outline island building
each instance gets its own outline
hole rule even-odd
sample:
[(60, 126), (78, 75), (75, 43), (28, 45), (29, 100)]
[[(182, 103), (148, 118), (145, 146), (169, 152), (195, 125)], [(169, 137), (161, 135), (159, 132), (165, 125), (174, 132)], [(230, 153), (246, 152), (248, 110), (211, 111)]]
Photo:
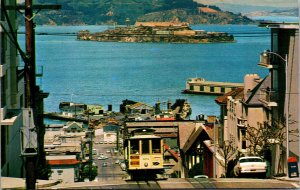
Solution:
[(87, 30), (83, 30), (78, 32), (77, 37), (78, 40), (97, 41), (106, 42), (154, 42), (177, 43), (202, 43), (225, 42), (234, 42), (234, 37), (224, 32), (207, 32), (203, 30), (193, 30), (187, 23), (183, 23), (177, 21), (173, 22), (138, 22), (133, 26), (122, 27), (118, 27), (114, 29), (109, 29), (101, 32), (91, 33)]

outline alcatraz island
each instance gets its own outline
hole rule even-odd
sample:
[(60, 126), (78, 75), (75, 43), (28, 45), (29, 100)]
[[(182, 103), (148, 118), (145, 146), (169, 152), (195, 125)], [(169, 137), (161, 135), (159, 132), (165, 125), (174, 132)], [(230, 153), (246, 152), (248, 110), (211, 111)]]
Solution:
[(94, 41), (105, 42), (154, 42), (177, 43), (203, 43), (226, 42), (235, 42), (233, 35), (223, 32), (209, 32), (202, 30), (192, 30), (188, 23), (184, 22), (176, 22), (136, 22), (134, 26), (130, 26), (116, 27), (115, 28), (106, 30), (102, 32), (91, 33), (87, 30), (82, 30), (78, 32), (77, 37), (78, 40)]

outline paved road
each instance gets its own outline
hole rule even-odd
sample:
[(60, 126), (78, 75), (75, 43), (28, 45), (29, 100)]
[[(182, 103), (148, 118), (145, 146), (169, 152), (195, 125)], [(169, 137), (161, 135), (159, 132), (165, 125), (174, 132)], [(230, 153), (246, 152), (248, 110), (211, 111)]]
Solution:
[[(241, 189), (245, 188), (264, 189), (299, 189), (299, 183), (284, 181), (277, 180), (273, 179), (246, 179), (238, 178), (198, 179), (189, 178), (189, 179), (174, 178), (170, 178), (166, 180), (150, 181), (125, 181), (121, 178), (127, 173), (122, 171), (119, 165), (114, 162), (124, 157), (118, 153), (114, 153), (115, 144), (95, 144), (93, 148), (98, 149), (98, 155), (94, 157), (94, 161), (98, 166), (98, 173), (97, 180), (92, 182), (82, 182), (70, 184), (60, 184), (56, 186), (52, 187), (52, 189), (61, 189), (59, 188), (68, 189), (66, 188), (72, 189), (76, 188), (77, 189), (205, 189), (232, 188)], [(105, 160), (99, 160), (96, 158), (102, 153), (109, 158)], [(107, 167), (102, 167), (102, 165), (105, 161), (107, 163)]]
[(281, 181), (273, 179), (238, 179), (234, 178), (212, 179), (183, 179), (169, 178), (171, 179), (156, 181), (128, 181), (113, 179), (109, 180), (105, 182), (103, 181), (84, 183), (77, 183), (60, 186), (59, 185), (52, 188), (58, 189), (61, 188), (68, 189), (66, 188), (72, 189), (76, 188), (77, 189), (225, 189), (223, 188), (247, 189), (251, 188), (258, 189), (299, 189), (299, 182), (298, 184), (285, 181)]
[[(115, 144), (94, 144), (93, 148), (98, 150), (98, 155), (93, 157), (94, 158), (94, 162), (97, 164), (98, 168), (98, 173), (97, 180), (100, 181), (109, 181), (113, 180), (122, 179), (126, 173), (126, 172), (121, 170), (120, 165), (115, 163), (117, 159), (118, 160), (122, 160), (123, 156), (119, 153), (115, 153), (114, 150), (116, 146)], [(103, 155), (108, 157), (108, 159), (102, 160), (98, 160), (98, 158), (102, 153)], [(104, 163), (108, 164), (106, 165), (108, 166), (103, 166)]]

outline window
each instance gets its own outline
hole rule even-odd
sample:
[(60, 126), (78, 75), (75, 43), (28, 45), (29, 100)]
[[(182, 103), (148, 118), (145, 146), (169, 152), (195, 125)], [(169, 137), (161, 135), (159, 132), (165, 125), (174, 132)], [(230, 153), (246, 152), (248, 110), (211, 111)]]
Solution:
[(194, 86), (190, 86), (190, 90), (194, 90)]
[(210, 92), (214, 92), (214, 87), (210, 87)]
[(241, 130), (241, 133), (244, 138), (246, 135), (246, 130)]
[(6, 133), (7, 127), (5, 126), (1, 126), (1, 166), (3, 166), (6, 162), (6, 140), (7, 136), (6, 138)]
[(153, 154), (157, 153), (161, 153), (160, 139), (152, 139), (152, 152)]
[(246, 149), (246, 141), (244, 139), (242, 142), (242, 149)]
[(142, 153), (145, 154), (149, 154), (150, 153), (149, 146), (149, 140), (148, 139), (146, 140), (142, 140)]
[(200, 86), (200, 91), (204, 91), (204, 86)]
[(23, 93), (20, 97), (20, 107), (24, 107), (24, 104), (23, 97), (24, 99), (23, 95)]
[(2, 34), (1, 36), (0, 34), (1, 38), (1, 48), (2, 46), (1, 50), (0, 54), (1, 52), (1, 60), (0, 64), (3, 64), (1, 65), (5, 64), (6, 60), (5, 59), (5, 55), (7, 47), (6, 44), (6, 39), (4, 35)]
[(57, 170), (58, 175), (62, 175), (63, 171), (64, 170)]
[(133, 154), (139, 154), (139, 140), (130, 140), (130, 153)]
[(5, 76), (1, 79), (1, 106), (4, 107), (6, 106), (6, 87), (7, 81), (6, 83), (7, 77), (7, 75), (3, 75)]
[(221, 92), (224, 93), (225, 93), (225, 88), (223, 87), (221, 87)]

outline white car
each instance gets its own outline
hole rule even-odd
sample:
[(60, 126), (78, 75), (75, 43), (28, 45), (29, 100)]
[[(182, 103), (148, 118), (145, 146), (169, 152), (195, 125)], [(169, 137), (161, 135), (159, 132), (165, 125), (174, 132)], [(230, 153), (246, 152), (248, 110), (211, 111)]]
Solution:
[(206, 175), (197, 175), (192, 178), (208, 178), (208, 176)]
[(120, 166), (123, 172), (124, 171), (126, 170), (126, 164), (122, 162), (120, 165)]
[(106, 156), (100, 155), (98, 158), (98, 160), (104, 160), (109, 158)]
[(240, 177), (245, 175), (248, 174), (254, 174), (260, 177), (266, 178), (267, 166), (267, 164), (262, 158), (254, 156), (250, 156), (248, 157), (241, 157), (238, 162), (234, 168), (234, 174), (236, 177)]

